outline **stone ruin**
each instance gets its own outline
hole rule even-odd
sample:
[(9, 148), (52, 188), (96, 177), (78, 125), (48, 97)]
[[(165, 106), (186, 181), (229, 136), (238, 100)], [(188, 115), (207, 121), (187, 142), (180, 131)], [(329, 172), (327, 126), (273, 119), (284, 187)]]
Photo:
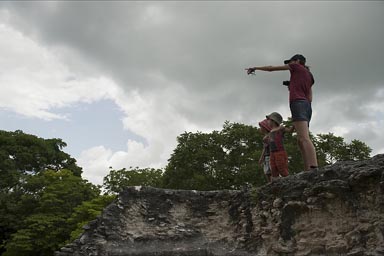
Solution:
[(241, 191), (226, 190), (218, 191), (196, 191), (160, 189), (149, 187), (127, 187), (113, 203), (106, 207), (99, 217), (85, 226), (83, 234), (76, 240), (54, 254), (57, 256), (205, 256), (306, 255), (347, 255), (351, 256), (370, 255), (384, 255), (384, 155), (378, 155), (368, 160), (340, 162), (315, 171), (305, 172), (279, 179), (272, 183), (256, 189), (246, 188)]

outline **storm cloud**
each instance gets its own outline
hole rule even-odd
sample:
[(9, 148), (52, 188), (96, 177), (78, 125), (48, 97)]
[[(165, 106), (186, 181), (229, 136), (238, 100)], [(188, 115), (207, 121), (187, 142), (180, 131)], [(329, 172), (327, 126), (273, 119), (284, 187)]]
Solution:
[[(384, 152), (384, 135), (380, 132), (384, 127), (384, 70), (381, 62), (384, 58), (384, 29), (384, 2), (352, 2), (231, 1), (189, 1), (185, 2), (163, 1), (124, 2), (50, 1), (46, 2), (1, 2), (0, 7), (2, 30), (12, 31), (53, 57), (58, 66), (44, 64), (40, 70), (54, 74), (61, 67), (59, 78), (39, 79), (33, 84), (16, 83), (21, 86), (17, 91), (8, 89), (4, 73), (0, 75), (2, 83), (0, 94), (9, 99), (24, 97), (29, 99), (25, 108), (20, 108), (21, 101), (14, 100), (2, 101), (0, 107), (20, 114), (53, 120), (61, 117), (52, 109), (67, 106), (76, 102), (89, 102), (107, 99), (114, 101), (124, 114), (121, 126), (144, 139), (138, 140), (127, 139), (126, 151), (112, 152), (102, 146), (91, 149), (85, 149), (79, 160), (90, 177), (107, 166), (126, 167), (130, 165), (163, 167), (176, 144), (176, 136), (185, 131), (208, 131), (220, 129), (225, 120), (255, 125), (269, 112), (280, 111), (286, 120), (290, 115), (287, 88), (280, 83), (289, 78), (289, 72), (260, 72), (253, 76), (247, 76), (244, 69), (251, 66), (270, 65), (281, 65), (284, 60), (297, 53), (305, 55), (315, 77), (313, 110), (314, 114), (310, 130), (315, 133), (333, 132), (346, 138), (363, 140), (377, 153)], [(18, 67), (9, 56), (1, 64), (3, 70), (12, 69), (12, 73)], [(27, 57), (20, 62), (39, 61), (38, 57)], [(29, 68), (26, 72), (14, 72), (19, 76), (36, 72)], [(93, 167), (89, 164), (97, 158), (101, 165)], [(33, 106), (33, 114), (21, 109), (28, 109), (28, 105)], [(52, 102), (41, 102), (44, 97), (51, 98)], [(34, 91), (35, 98), (25, 91)], [(2, 55), (8, 52), (2, 48)]]

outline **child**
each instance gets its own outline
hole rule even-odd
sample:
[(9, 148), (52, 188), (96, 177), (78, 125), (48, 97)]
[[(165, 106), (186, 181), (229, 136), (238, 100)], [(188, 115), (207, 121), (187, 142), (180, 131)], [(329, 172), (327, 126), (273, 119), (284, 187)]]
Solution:
[(281, 125), (283, 120), (281, 114), (274, 112), (266, 116), (268, 121), (271, 128), (269, 135), (270, 162), (270, 166), (271, 170), (272, 180), (280, 176), (288, 176), (288, 157), (284, 147), (283, 141), (285, 132), (293, 132), (294, 127), (288, 128)]
[(263, 170), (265, 175), (268, 182), (269, 183), (271, 182), (271, 178), (270, 159), (269, 140), (269, 133), (271, 130), (268, 119), (259, 122), (260, 132), (264, 135), (263, 140), (263, 148), (261, 156), (259, 160), (259, 166), (263, 166)]

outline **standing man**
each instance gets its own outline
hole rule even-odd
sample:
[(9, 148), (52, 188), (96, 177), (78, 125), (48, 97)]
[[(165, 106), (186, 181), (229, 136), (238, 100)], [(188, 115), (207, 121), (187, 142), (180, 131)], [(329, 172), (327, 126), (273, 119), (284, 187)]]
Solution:
[(283, 66), (264, 66), (247, 68), (247, 74), (253, 74), (256, 70), (273, 72), (271, 71), (278, 71), (289, 70), (291, 74), (289, 84), (289, 100), (293, 123), (295, 129), (297, 133), (298, 143), (303, 158), (305, 170), (317, 169), (317, 160), (316, 151), (309, 135), (309, 125), (312, 114), (311, 101), (312, 103), (312, 86), (314, 83), (314, 79), (312, 74), (306, 65), (306, 58), (300, 54), (296, 54), (288, 60), (285, 60)]

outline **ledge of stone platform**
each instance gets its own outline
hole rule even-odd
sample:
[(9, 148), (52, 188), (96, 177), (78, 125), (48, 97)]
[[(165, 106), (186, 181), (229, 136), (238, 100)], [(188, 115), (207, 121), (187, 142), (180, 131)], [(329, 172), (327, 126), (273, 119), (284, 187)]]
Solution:
[(378, 155), (368, 160), (340, 162), (316, 171), (306, 172), (280, 179), (272, 183), (256, 189), (208, 191), (171, 190), (148, 187), (129, 187), (119, 194), (118, 198), (104, 210), (98, 218), (84, 227), (84, 233), (75, 241), (54, 254), (58, 256), (151, 256), (201, 256), (294, 255), (384, 255), (384, 155)]

